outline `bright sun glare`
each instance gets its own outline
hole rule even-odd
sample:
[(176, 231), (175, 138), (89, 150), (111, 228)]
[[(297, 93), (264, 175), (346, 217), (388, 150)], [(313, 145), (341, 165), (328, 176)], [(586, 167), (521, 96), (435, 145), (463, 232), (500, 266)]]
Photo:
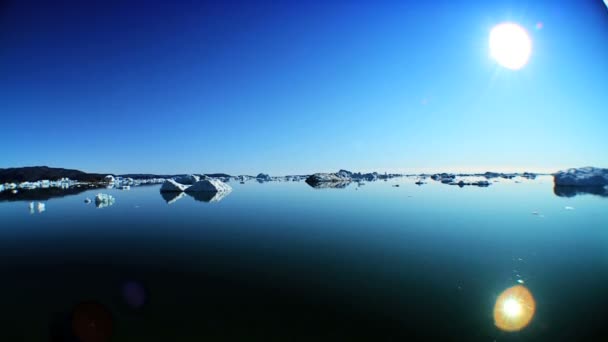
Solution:
[(535, 302), (530, 291), (525, 287), (521, 285), (517, 285), (507, 289), (500, 294), (495, 304), (494, 311), (494, 316), (495, 324), (500, 330), (512, 332), (513, 331), (518, 331), (526, 327), (531, 321), (535, 312)]
[(513, 23), (503, 23), (496, 26), (491, 30), (489, 39), (490, 53), (491, 57), (497, 61), (497, 63), (506, 68), (514, 70), (520, 69), (526, 65), (529, 59), (532, 49), (532, 41), (525, 29), (518, 25)]
[(508, 298), (504, 303), (503, 309), (506, 315), (507, 315), (511, 317), (515, 317), (519, 315), (521, 313), (522, 309), (521, 305), (517, 300), (513, 298)]

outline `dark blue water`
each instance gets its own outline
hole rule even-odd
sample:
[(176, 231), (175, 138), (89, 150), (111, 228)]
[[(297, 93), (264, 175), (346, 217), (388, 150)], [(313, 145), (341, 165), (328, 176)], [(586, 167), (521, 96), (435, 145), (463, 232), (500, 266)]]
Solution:
[[(168, 205), (156, 186), (133, 187), (130, 191), (92, 190), (65, 197), (44, 200), (46, 211), (30, 213), (27, 201), (0, 201), (0, 263), (3, 312), (0, 341), (74, 341), (74, 317), (87, 302), (102, 329), (111, 330), (111, 341), (401, 341), (411, 339), (473, 341), (541, 341), (608, 340), (608, 198), (590, 194), (567, 197), (556, 196), (550, 176), (517, 183), (505, 179), (486, 188), (450, 186), (432, 182), (418, 187), (410, 177), (350, 186), (344, 189), (313, 189), (303, 182), (231, 183), (234, 190), (224, 198), (210, 202), (186, 196)], [(529, 289), (536, 301), (536, 312), (530, 325), (517, 332), (503, 332), (495, 326), (492, 311), (498, 294), (519, 282)], [(101, 191), (115, 196), (116, 204), (102, 209), (82, 201)]]

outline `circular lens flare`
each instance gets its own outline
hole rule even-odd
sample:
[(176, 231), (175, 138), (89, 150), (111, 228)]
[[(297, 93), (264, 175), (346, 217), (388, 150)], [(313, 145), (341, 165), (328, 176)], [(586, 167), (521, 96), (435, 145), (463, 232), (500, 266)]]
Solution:
[(494, 318), (495, 324), (500, 330), (511, 332), (520, 330), (527, 326), (531, 321), (535, 312), (535, 302), (533, 296), (527, 288), (521, 285), (517, 285), (504, 290), (499, 296), (494, 307)]

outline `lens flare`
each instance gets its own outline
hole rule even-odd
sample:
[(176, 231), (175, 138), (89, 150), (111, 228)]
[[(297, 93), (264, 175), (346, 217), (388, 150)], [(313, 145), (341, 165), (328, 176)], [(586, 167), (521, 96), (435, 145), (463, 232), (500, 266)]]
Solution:
[(530, 291), (525, 287), (521, 285), (517, 285), (504, 290), (499, 296), (494, 307), (494, 318), (495, 324), (500, 330), (511, 332), (520, 330), (527, 326), (531, 321), (535, 312), (535, 301)]

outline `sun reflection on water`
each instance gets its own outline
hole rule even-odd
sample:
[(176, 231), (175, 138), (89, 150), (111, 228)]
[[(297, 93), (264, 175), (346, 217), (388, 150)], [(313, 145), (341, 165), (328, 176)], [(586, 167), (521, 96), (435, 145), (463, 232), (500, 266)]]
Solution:
[(521, 285), (517, 285), (504, 290), (498, 297), (494, 309), (494, 318), (495, 324), (500, 330), (511, 332), (520, 330), (527, 326), (533, 318), (535, 311), (535, 301), (530, 291), (525, 287)]

